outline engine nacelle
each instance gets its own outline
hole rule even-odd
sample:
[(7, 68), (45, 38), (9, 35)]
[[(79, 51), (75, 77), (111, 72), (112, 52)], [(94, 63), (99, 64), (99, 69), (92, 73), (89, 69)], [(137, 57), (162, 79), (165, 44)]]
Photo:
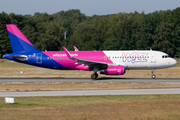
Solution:
[(100, 70), (100, 74), (113, 75), (123, 75), (125, 72), (125, 70), (124, 66), (110, 66), (104, 69), (105, 70)]

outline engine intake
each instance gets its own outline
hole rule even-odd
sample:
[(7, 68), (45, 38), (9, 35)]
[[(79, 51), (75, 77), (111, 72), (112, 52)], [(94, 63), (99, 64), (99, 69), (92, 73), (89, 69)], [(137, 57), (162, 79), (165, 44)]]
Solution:
[(100, 74), (113, 75), (123, 75), (125, 72), (125, 70), (124, 66), (110, 66), (104, 69), (105, 70), (100, 70)]

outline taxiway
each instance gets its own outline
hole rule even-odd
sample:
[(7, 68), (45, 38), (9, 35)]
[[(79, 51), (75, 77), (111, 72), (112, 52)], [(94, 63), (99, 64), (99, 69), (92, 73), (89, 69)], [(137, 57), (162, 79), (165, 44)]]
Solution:
[(170, 89), (130, 89), (114, 90), (81, 90), (65, 91), (40, 91), (24, 92), (0, 92), (0, 97), (22, 97), (39, 96), (81, 96), (98, 95), (140, 95), (157, 94), (180, 94), (180, 88), (172, 88)]

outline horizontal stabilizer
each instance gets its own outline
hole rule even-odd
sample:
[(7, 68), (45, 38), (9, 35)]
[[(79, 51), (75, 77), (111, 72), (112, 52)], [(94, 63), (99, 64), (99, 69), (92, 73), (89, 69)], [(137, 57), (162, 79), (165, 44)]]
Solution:
[(28, 60), (28, 57), (24, 55), (4, 55), (4, 59), (6, 56), (11, 57), (12, 57), (19, 60), (24, 61)]

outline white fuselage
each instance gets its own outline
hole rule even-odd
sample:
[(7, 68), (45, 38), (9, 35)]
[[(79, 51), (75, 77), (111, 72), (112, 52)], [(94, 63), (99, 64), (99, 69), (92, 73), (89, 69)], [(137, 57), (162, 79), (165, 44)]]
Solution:
[(122, 65), (127, 69), (159, 69), (171, 67), (177, 64), (177, 61), (174, 59), (168, 56), (166, 53), (157, 51), (141, 50), (143, 51), (139, 50), (135, 51), (134, 50), (130, 51), (103, 51), (111, 60), (114, 64), (121, 65)]

